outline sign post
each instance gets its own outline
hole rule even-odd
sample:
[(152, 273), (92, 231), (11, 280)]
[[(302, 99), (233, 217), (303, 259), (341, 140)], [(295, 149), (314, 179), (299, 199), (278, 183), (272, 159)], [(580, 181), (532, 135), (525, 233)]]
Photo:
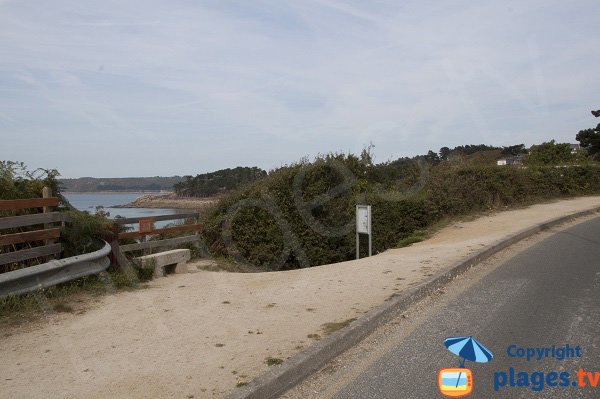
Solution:
[(356, 205), (356, 259), (359, 259), (359, 242), (360, 244), (359, 235), (362, 234), (368, 234), (368, 256), (372, 256), (372, 241), (371, 218), (371, 205)]
[(139, 222), (139, 229), (140, 233), (148, 233), (152, 231), (153, 229), (153, 220), (151, 219), (140, 219)]

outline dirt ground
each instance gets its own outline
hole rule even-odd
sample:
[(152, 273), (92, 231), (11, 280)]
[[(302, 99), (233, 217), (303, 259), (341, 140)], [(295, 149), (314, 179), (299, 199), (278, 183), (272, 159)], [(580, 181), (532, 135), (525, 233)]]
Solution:
[(82, 304), (82, 310), (71, 313), (51, 314), (39, 321), (14, 327), (0, 326), (0, 398), (152, 398), (157, 397), (190, 398), (220, 397), (268, 369), (266, 359), (270, 357), (285, 360), (326, 334), (327, 323), (339, 323), (358, 317), (396, 293), (430, 278), (473, 252), (526, 228), (557, 217), (600, 206), (600, 196), (561, 201), (493, 214), (447, 226), (426, 241), (404, 248), (390, 250), (370, 258), (294, 271), (246, 274), (200, 271), (196, 273), (173, 275), (152, 281), (147, 289), (102, 296), (93, 303)]

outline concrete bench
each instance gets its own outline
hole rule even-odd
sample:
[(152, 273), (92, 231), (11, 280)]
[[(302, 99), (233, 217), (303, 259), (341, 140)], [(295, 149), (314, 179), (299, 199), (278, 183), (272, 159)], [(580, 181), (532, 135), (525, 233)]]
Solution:
[(141, 256), (141, 257), (134, 258), (134, 263), (141, 268), (153, 268), (154, 270), (153, 277), (162, 277), (166, 274), (175, 273), (188, 273), (186, 262), (190, 260), (191, 256), (189, 249), (176, 249), (174, 250), (166, 251), (150, 255)]

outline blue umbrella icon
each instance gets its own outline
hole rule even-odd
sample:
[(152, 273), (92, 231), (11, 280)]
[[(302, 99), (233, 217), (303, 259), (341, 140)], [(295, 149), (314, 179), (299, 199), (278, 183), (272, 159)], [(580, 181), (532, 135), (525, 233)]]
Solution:
[[(444, 344), (449, 351), (456, 355), (461, 357), (460, 368), (464, 368), (465, 361), (468, 360), (473, 362), (484, 363), (489, 362), (493, 357), (493, 353), (471, 336), (465, 337), (449, 337), (444, 340)], [(460, 372), (457, 381), (457, 387), (458, 385), (461, 374)]]

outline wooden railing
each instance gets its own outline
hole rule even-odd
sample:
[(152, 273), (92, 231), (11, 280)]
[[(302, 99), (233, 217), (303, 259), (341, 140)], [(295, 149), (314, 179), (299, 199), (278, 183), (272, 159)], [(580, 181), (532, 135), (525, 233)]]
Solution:
[[(199, 215), (196, 211), (192, 213), (184, 213), (146, 217), (125, 218), (115, 219), (113, 225), (113, 238), (111, 243), (113, 263), (118, 264), (122, 253), (168, 247), (173, 248), (184, 244), (200, 242), (197, 234), (188, 235), (167, 239), (147, 241), (148, 237), (153, 235), (186, 232), (196, 232), (202, 229), (202, 225), (197, 223)], [(188, 220), (193, 219), (194, 223), (161, 228), (154, 228), (154, 222), (160, 221), (179, 220), (182, 219)], [(119, 240), (126, 238), (139, 238), (140, 242), (133, 244), (120, 245)], [(120, 231), (122, 225), (127, 225), (130, 224), (135, 224), (139, 227), (137, 231)]]
[[(52, 211), (59, 203), (59, 199), (52, 196), (50, 188), (44, 188), (44, 198), (40, 198), (9, 200), (0, 200), (0, 214), (8, 214), (0, 219), (0, 266), (29, 261), (36, 258), (41, 258), (45, 260), (62, 252), (62, 245), (56, 241), (60, 238), (60, 228), (55, 223), (64, 223), (65, 219), (62, 213)], [(16, 215), (25, 211), (30, 212), (35, 209), (35, 212), (22, 215)]]
[[(0, 200), (0, 214), (5, 217), (0, 216), (0, 271), (8, 271), (15, 268), (10, 264), (21, 264), (16, 267), (23, 267), (23, 263), (39, 258), (43, 262), (56, 258), (62, 251), (62, 246), (58, 241), (60, 237), (60, 224), (64, 224), (66, 220), (64, 213), (53, 211), (59, 205), (59, 199), (51, 196), (50, 190), (44, 187), (44, 198), (40, 198), (9, 200)], [(147, 217), (129, 218), (122, 218), (114, 220), (112, 232), (112, 237), (107, 237), (111, 243), (113, 265), (118, 266), (119, 260), (123, 253), (141, 250), (147, 251), (158, 248), (175, 247), (185, 244), (199, 242), (199, 236), (195, 234), (166, 239), (147, 241), (148, 237), (153, 235), (186, 232), (198, 232), (202, 227), (197, 221), (199, 216), (198, 212)], [(194, 218), (195, 223), (161, 228), (154, 228), (154, 222)], [(136, 231), (121, 231), (120, 225), (137, 224), (140, 228)], [(140, 242), (132, 244), (120, 245), (119, 239), (138, 238)]]

